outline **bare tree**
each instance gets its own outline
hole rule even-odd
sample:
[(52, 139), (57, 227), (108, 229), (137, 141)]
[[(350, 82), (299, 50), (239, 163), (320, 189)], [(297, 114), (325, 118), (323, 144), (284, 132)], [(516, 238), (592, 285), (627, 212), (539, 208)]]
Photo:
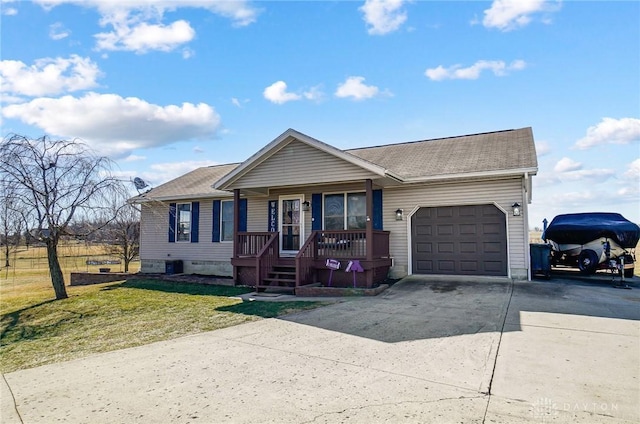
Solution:
[(140, 227), (140, 212), (135, 205), (124, 202), (124, 204), (114, 206), (114, 220), (106, 227), (109, 243), (109, 252), (114, 255), (118, 256), (124, 262), (124, 271), (129, 272), (129, 264), (138, 257), (139, 253)]
[(58, 245), (62, 236), (71, 235), (68, 230), (74, 219), (88, 219), (105, 222), (110, 222), (110, 199), (118, 192), (122, 190), (122, 184), (111, 175), (111, 163), (108, 158), (95, 156), (84, 143), (74, 140), (52, 140), (46, 136), (38, 139), (32, 139), (19, 135), (10, 135), (4, 139), (0, 145), (0, 180), (13, 184), (15, 188), (15, 208), (21, 212), (27, 229), (31, 235), (45, 243), (52, 285), (57, 299), (67, 298), (63, 275), (58, 255)]
[(11, 251), (17, 249), (20, 243), (22, 228), (22, 220), (19, 211), (16, 209), (15, 188), (9, 181), (0, 180), (0, 243), (3, 247), (5, 259), (5, 267), (11, 267), (10, 258)]

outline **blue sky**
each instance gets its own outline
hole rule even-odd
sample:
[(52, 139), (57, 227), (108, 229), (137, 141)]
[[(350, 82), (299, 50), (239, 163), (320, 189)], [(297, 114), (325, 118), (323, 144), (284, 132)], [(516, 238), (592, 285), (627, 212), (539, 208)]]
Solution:
[(113, 159), (123, 180), (139, 176), (154, 186), (200, 166), (243, 161), (290, 127), (342, 149), (526, 127), (533, 127), (539, 163), (528, 220), (533, 228), (561, 213), (596, 211), (620, 212), (635, 223), (640, 221), (640, 2), (512, 0), (450, 2), (387, 0), (347, 1), (256, 1), (53, 0), (1, 1), (1, 107), (2, 137), (14, 132), (34, 137), (79, 138)]

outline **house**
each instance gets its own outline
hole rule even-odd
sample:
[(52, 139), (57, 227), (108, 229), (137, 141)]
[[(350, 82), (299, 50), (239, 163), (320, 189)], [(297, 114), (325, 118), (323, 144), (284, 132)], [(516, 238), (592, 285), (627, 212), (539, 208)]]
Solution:
[(292, 289), (319, 282), (327, 285), (373, 287), (388, 277), (397, 278), (410, 274), (495, 276), (519, 279), (530, 279), (527, 215), (527, 206), (531, 200), (531, 177), (537, 173), (537, 160), (531, 127), (511, 130), (353, 149), (342, 150), (291, 129), (286, 131), (242, 163), (199, 168), (132, 199), (141, 205), (141, 273), (164, 273), (167, 261), (181, 261), (184, 273), (233, 276), (237, 284), (250, 285), (260, 290), (276, 287)]

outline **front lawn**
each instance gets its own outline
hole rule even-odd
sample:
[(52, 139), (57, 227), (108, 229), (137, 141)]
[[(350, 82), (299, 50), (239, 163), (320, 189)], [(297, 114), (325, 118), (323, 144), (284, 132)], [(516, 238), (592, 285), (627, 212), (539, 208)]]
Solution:
[(214, 330), (268, 317), (274, 317), (324, 305), (319, 302), (245, 302), (232, 296), (251, 291), (245, 288), (168, 282), (155, 280), (131, 280), (126, 282), (110, 283), (88, 286), (67, 287), (69, 298), (54, 302), (52, 289), (44, 284), (15, 284), (5, 281), (0, 288), (0, 372), (4, 373), (86, 356), (91, 354), (136, 346), (195, 333)]

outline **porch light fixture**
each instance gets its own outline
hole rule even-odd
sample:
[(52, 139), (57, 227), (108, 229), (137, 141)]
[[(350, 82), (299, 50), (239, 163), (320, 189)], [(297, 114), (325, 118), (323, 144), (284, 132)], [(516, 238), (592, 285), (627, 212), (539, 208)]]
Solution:
[(521, 214), (521, 205), (517, 202), (516, 202), (512, 205), (513, 215), (514, 216), (520, 216)]
[(397, 209), (395, 212), (395, 217), (396, 221), (402, 221), (403, 219), (403, 210), (401, 209)]
[(310, 203), (309, 201), (305, 201), (303, 202), (302, 203), (302, 210), (306, 212), (310, 211)]

